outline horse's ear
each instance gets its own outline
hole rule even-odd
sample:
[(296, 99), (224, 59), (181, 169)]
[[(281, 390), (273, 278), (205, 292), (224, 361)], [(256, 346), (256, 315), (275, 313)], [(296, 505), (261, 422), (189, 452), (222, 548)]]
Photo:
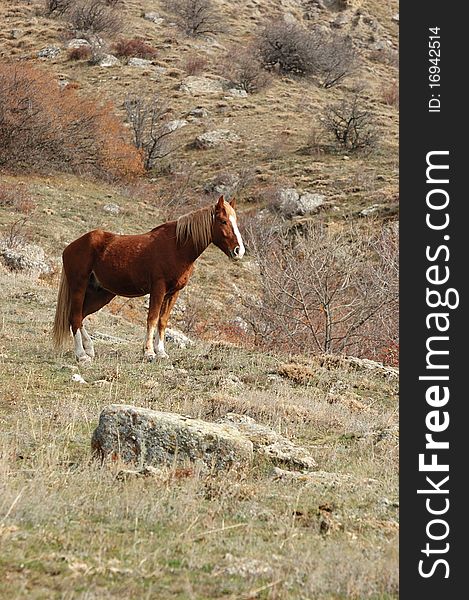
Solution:
[(216, 206), (216, 210), (222, 210), (224, 206), (224, 197), (225, 196), (221, 195), (218, 200)]
[(232, 198), (229, 203), (234, 210), (236, 206), (236, 198)]

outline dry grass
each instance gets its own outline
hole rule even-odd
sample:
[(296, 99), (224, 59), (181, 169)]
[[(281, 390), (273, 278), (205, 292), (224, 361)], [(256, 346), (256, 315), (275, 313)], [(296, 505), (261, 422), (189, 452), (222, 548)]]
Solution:
[[(98, 359), (90, 369), (82, 372), (87, 384), (72, 383), (72, 374), (78, 371), (70, 351), (56, 357), (47, 336), (55, 290), (24, 277), (0, 274), (4, 311), (0, 337), (0, 356), (3, 388), (0, 409), (4, 432), (0, 454), (0, 556), (4, 597), (78, 597), (85, 588), (89, 597), (241, 598), (262, 587), (263, 598), (391, 598), (396, 596), (397, 542), (397, 457), (395, 384), (362, 373), (309, 364), (305, 383), (280, 376), (284, 358), (242, 350), (231, 345), (200, 343), (190, 350), (170, 349), (173, 365), (141, 363), (140, 330), (125, 319), (104, 310), (93, 318), (92, 330), (119, 336), (128, 342), (118, 344), (97, 340)], [(116, 480), (118, 466), (102, 468), (90, 461), (90, 438), (101, 408), (110, 402), (125, 402), (214, 420), (231, 411), (246, 413), (311, 449), (322, 470), (352, 476), (341, 483), (275, 482), (267, 464), (257, 463), (246, 473), (229, 472), (213, 477), (167, 471), (157, 478)], [(336, 382), (359, 393), (370, 409), (359, 414), (343, 403), (328, 403), (327, 392)], [(322, 505), (333, 506), (324, 525)]]

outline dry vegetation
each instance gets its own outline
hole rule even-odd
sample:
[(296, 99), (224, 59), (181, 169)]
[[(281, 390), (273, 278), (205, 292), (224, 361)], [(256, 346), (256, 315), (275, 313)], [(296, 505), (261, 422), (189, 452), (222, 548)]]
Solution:
[[(397, 364), (396, 259), (398, 85), (396, 1), (358, 0), (335, 2), (225, 0), (165, 2), (156, 0), (0, 1), (0, 243), (10, 237), (18, 246), (30, 242), (42, 246), (52, 268), (38, 280), (6, 270), (0, 259), (0, 423), (0, 598), (140, 598), (389, 599), (398, 597), (397, 381), (321, 353), (347, 351)], [(171, 363), (142, 364), (140, 349), (146, 312), (143, 299), (117, 299), (89, 321), (99, 355), (81, 384), (71, 379), (78, 371), (71, 349), (57, 357), (49, 341), (62, 247), (93, 227), (134, 234), (211, 200), (218, 194), (237, 195), (240, 226), (251, 247), (245, 260), (238, 266), (212, 248), (203, 255), (170, 323), (198, 339), (188, 351), (170, 347)], [(282, 479), (267, 463), (257, 462), (247, 470), (211, 476), (177, 468), (161, 471), (159, 478), (119, 478), (120, 465), (102, 467), (90, 461), (90, 438), (102, 407), (112, 402), (123, 402), (215, 420), (230, 411), (250, 415), (311, 450), (319, 465), (317, 477)], [(317, 213), (283, 220), (270, 208), (284, 187), (323, 195), (326, 200)], [(289, 33), (285, 62), (296, 44), (306, 68), (299, 70), (266, 58), (264, 43), (269, 30)], [(235, 132), (242, 142), (200, 150), (193, 144), (197, 135), (219, 129)], [(187, 76), (203, 77), (219, 86), (216, 92), (188, 92)], [(119, 62), (111, 67), (98, 66), (104, 55), (115, 54)], [(348, 327), (358, 323), (359, 336), (349, 348)], [(284, 243), (292, 258), (289, 271), (279, 250)], [(308, 299), (292, 292), (292, 280), (308, 291)], [(353, 131), (334, 128), (338, 113)], [(88, 42), (79, 48), (68, 47), (75, 36)], [(202, 6), (202, 23), (194, 21), (194, 6)], [(269, 247), (280, 264), (266, 261)], [(109, 202), (119, 205), (116, 213), (103, 209)], [(48, 46), (60, 50), (39, 57)], [(150, 62), (132, 66), (134, 57)], [(311, 242), (308, 231), (321, 232)]]

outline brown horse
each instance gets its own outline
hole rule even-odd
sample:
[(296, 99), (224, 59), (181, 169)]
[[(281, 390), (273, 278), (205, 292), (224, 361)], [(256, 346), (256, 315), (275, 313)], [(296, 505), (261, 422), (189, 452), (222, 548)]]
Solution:
[[(109, 303), (115, 296), (134, 297), (150, 294), (144, 355), (150, 362), (157, 357), (168, 358), (164, 346), (165, 331), (170, 313), (182, 288), (186, 285), (193, 270), (195, 261), (212, 242), (232, 259), (241, 259), (246, 251), (237, 224), (234, 202), (226, 203), (222, 195), (217, 203), (189, 213), (174, 221), (167, 222), (146, 233), (138, 235), (119, 235), (97, 229), (87, 233), (68, 245), (63, 252), (63, 266), (54, 324), (53, 336), (56, 347), (63, 346), (71, 331), (74, 338), (76, 359), (80, 362), (90, 362), (94, 355), (93, 343), (83, 324), (83, 319)], [(158, 341), (155, 352), (153, 337), (158, 326)]]

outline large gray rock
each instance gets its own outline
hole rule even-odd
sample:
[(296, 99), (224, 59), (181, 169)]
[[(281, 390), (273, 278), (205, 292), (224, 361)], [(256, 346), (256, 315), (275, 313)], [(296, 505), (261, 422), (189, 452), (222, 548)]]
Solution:
[(326, 199), (324, 195), (316, 193), (302, 193), (293, 188), (284, 188), (279, 191), (275, 200), (274, 201), (274, 207), (284, 218), (291, 218), (297, 216), (303, 216), (316, 213), (321, 206), (325, 203)]
[(180, 90), (192, 95), (207, 94), (217, 94), (223, 92), (228, 81), (221, 79), (213, 79), (201, 76), (187, 76), (182, 82), (180, 86)]
[(8, 270), (15, 272), (22, 272), (33, 277), (38, 277), (43, 274), (47, 274), (52, 270), (46, 258), (43, 248), (35, 244), (31, 244), (24, 241), (19, 241), (13, 242), (6, 237), (0, 240), (0, 259)]
[(174, 464), (174, 462), (201, 462), (209, 468), (222, 469), (238, 465), (246, 465), (252, 460), (253, 444), (234, 427), (227, 424), (217, 424), (187, 417), (177, 414), (157, 411), (125, 405), (110, 405), (101, 412), (98, 426), (92, 437), (92, 448), (97, 455), (103, 458), (108, 457), (142, 465)]
[(237, 143), (241, 141), (241, 138), (235, 133), (229, 130), (213, 130), (200, 135), (196, 137), (195, 142), (196, 147), (203, 149), (207, 149), (232, 143)]
[(252, 442), (255, 453), (262, 455), (274, 464), (285, 466), (298, 470), (307, 470), (314, 469), (317, 465), (317, 463), (307, 450), (295, 444), (267, 426), (258, 423), (253, 419), (246, 415), (241, 415), (234, 413), (228, 413), (218, 422), (232, 425), (235, 427)]

